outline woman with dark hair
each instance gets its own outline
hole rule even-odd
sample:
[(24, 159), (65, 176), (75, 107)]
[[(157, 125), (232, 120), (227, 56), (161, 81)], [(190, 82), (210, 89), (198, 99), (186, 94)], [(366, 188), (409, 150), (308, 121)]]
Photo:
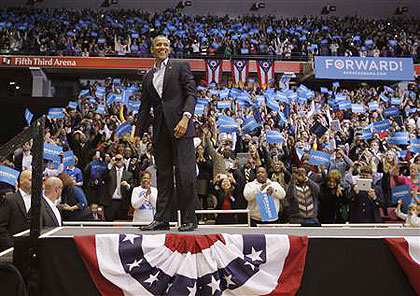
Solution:
[(76, 221), (93, 220), (93, 217), (87, 204), (86, 196), (81, 188), (75, 185), (75, 181), (71, 177), (64, 173), (57, 175), (63, 183), (63, 188), (61, 196), (61, 201), (58, 207), (61, 211), (62, 216), (64, 221)]
[[(236, 209), (236, 199), (233, 194), (235, 186), (235, 182), (234, 178), (230, 175), (222, 174), (218, 174), (215, 178), (214, 182), (213, 195), (213, 201), (215, 205), (215, 210), (229, 210)], [(216, 218), (216, 224), (236, 224), (237, 220), (236, 215), (230, 214), (218, 214)]]
[(133, 216), (133, 222), (141, 222), (150, 223), (154, 220), (154, 216), (156, 212), (156, 202), (158, 193), (156, 188), (151, 186), (151, 174), (148, 170), (141, 172), (141, 182), (140, 186), (134, 188), (132, 192), (131, 199), (131, 204), (134, 209)]
[(205, 154), (205, 150), (202, 145), (198, 145), (196, 149), (196, 160), (199, 172), (197, 179), (197, 193), (202, 205), (202, 209), (208, 209), (208, 204), (207, 199), (209, 194), (210, 182), (212, 174), (213, 168), (212, 162), (208, 158)]

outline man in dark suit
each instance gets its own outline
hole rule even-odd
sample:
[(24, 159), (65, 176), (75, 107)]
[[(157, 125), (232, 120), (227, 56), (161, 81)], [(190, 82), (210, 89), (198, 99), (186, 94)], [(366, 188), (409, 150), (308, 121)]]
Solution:
[(178, 231), (191, 231), (198, 227), (195, 212), (198, 201), (195, 184), (196, 180), (195, 155), (193, 140), (195, 133), (191, 117), (194, 112), (196, 100), (195, 95), (196, 91), (194, 78), (187, 63), (169, 59), (168, 57), (171, 51), (170, 42), (165, 36), (156, 36), (152, 42), (152, 52), (156, 58), (154, 68), (147, 73), (143, 80), (143, 90), (141, 100), (141, 107), (138, 118), (136, 134), (140, 136), (148, 129), (150, 118), (150, 110), (153, 106), (154, 119), (153, 124), (153, 143), (155, 160), (157, 169), (157, 185), (158, 189), (157, 210), (154, 221), (142, 230), (168, 230), (174, 198), (174, 174), (173, 169), (175, 165), (175, 173), (178, 204), (181, 209), (182, 219), (182, 224)]
[(99, 203), (104, 206), (105, 219), (108, 221), (126, 219), (129, 207), (131, 203), (131, 190), (133, 186), (133, 177), (132, 173), (126, 170), (123, 156), (118, 153), (112, 161), (112, 167), (104, 174), (105, 188), (105, 192), (101, 197)]
[(30, 142), (26, 142), (21, 146), (22, 150), (22, 152), (15, 156), (14, 156), (13, 160), (16, 170), (20, 171), (29, 170), (32, 168), (32, 159), (31, 148), (31, 144)]
[(60, 227), (62, 224), (62, 220), (61, 215), (57, 207), (57, 205), (60, 201), (63, 188), (63, 183), (59, 178), (55, 177), (49, 177), (45, 182), (44, 195), (41, 201), (41, 227)]
[(5, 196), (2, 205), (1, 203), (0, 227), (4, 242), (10, 248), (13, 244), (12, 236), (29, 228), (28, 217), (27, 213), (29, 212), (31, 204), (31, 189), (32, 175), (31, 171), (27, 170), (21, 173), (19, 178), (18, 191), (14, 193)]

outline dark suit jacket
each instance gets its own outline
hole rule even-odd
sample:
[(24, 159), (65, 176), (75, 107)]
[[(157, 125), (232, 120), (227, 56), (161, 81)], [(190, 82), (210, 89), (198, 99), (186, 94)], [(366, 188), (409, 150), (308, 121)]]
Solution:
[[(136, 135), (141, 136), (148, 128), (150, 121), (150, 109), (152, 106), (154, 111), (153, 132), (153, 142), (157, 141), (163, 117), (173, 140), (175, 140), (173, 133), (174, 129), (182, 117), (184, 112), (190, 112), (193, 116), (196, 101), (195, 94), (195, 82), (188, 63), (169, 59), (166, 68), (163, 81), (162, 99), (158, 94), (153, 84), (153, 71), (151, 70), (143, 77), (143, 89), (141, 99), (141, 106), (137, 122)], [(192, 119), (190, 119), (186, 133), (183, 137), (194, 137), (195, 133)]]
[(23, 153), (22, 153), (18, 154), (18, 155), (14, 157), (13, 162), (15, 166), (15, 169), (19, 171), (22, 171), (23, 157)]
[[(105, 190), (104, 194), (100, 197), (100, 204), (106, 206), (110, 206), (112, 202), (112, 197), (117, 187), (117, 172), (115, 167), (112, 167), (111, 170), (107, 170), (104, 175), (105, 185)], [(131, 202), (131, 193), (133, 186), (133, 177), (132, 173), (124, 169), (122, 175), (121, 181), (127, 181), (130, 185), (130, 189), (127, 189), (125, 186), (121, 186), (121, 192), (123, 204), (123, 208), (128, 209)]]
[(53, 211), (43, 196), (41, 199), (41, 226), (44, 227), (59, 227), (60, 225)]
[(23, 199), (19, 191), (15, 193), (6, 196), (0, 206), (0, 233), (2, 233), (3, 240), (5, 241), (8, 246), (13, 246), (13, 241), (12, 236), (17, 233), (21, 232), (29, 228), (28, 215), (27, 215)]

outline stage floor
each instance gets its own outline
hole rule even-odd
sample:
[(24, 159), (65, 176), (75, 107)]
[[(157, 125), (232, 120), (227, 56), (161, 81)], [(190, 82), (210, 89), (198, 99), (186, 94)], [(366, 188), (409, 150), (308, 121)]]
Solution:
[[(388, 227), (390, 226), (376, 227), (360, 227), (352, 225), (351, 227), (257, 227), (253, 228), (247, 227), (209, 227), (201, 226), (195, 231), (185, 233), (198, 235), (223, 233), (232, 234), (280, 234), (302, 236), (307, 236), (313, 238), (347, 238), (368, 237), (372, 238), (383, 237), (397, 237), (420, 236), (420, 228)], [(146, 232), (142, 231), (137, 227), (122, 227), (110, 226), (106, 227), (98, 226), (86, 226), (82, 227), (68, 226), (64, 226), (44, 233), (40, 238), (49, 237), (71, 237), (79, 235), (112, 234), (152, 234), (173, 233), (186, 234), (177, 231), (177, 227), (172, 227), (170, 231), (166, 231)]]

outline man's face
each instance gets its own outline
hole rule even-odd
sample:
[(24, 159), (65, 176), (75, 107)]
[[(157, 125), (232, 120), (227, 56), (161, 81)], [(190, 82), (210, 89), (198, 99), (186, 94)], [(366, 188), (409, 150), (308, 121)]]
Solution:
[(223, 152), (223, 154), (224, 158), (228, 158), (231, 157), (232, 153), (232, 151), (230, 147), (229, 146), (225, 146)]
[(131, 148), (130, 147), (126, 147), (124, 151), (124, 154), (125, 158), (130, 158), (132, 154)]
[(164, 60), (169, 56), (171, 49), (169, 40), (165, 37), (157, 37), (159, 38), (155, 38), (152, 47), (152, 52), (154, 56), (157, 60), (163, 61)]
[(115, 157), (115, 166), (118, 168), (122, 168), (124, 165), (124, 160), (122, 156), (123, 155), (117, 154)]
[(20, 178), (19, 186), (23, 191), (29, 194), (31, 193), (32, 177), (32, 172), (30, 171), (23, 171)]
[(265, 169), (261, 167), (259, 169), (258, 167), (257, 173), (257, 177), (256, 177), (258, 182), (261, 183), (265, 183), (267, 179), (267, 174)]
[(30, 151), (31, 147), (31, 146), (29, 142), (25, 142), (27, 143), (23, 144), (22, 148), (24, 152)]

